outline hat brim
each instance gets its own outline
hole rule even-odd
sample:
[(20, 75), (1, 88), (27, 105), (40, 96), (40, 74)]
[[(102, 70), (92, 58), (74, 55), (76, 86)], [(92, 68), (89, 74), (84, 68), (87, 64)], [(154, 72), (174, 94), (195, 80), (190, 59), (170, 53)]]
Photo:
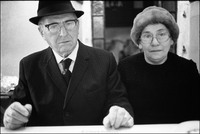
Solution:
[(43, 17), (53, 15), (57, 15), (67, 13), (75, 13), (78, 19), (80, 17), (85, 13), (82, 11), (77, 11), (79, 10), (74, 11), (70, 11), (66, 10), (66, 11), (55, 12), (47, 14), (42, 16), (38, 16), (30, 18), (29, 21), (36, 25), (38, 25), (39, 20)]

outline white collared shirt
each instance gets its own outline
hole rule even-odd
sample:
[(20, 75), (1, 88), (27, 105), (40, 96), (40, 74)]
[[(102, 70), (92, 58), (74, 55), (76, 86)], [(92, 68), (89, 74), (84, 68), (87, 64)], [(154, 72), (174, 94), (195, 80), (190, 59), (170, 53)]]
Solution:
[(69, 67), (69, 69), (72, 73), (73, 70), (77, 55), (77, 54), (79, 47), (79, 43), (77, 40), (77, 44), (75, 48), (70, 55), (67, 55), (69, 56), (64, 58), (62, 57), (58, 54), (52, 49), (55, 56), (55, 58), (57, 62), (60, 69), (61, 73), (63, 72), (63, 68), (61, 64), (60, 63), (61, 61), (66, 59), (69, 58), (72, 60), (72, 61)]

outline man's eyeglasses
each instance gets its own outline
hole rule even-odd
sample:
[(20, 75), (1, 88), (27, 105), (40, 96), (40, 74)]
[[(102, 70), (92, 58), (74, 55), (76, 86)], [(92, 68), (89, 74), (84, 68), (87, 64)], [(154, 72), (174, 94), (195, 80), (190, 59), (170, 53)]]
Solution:
[(74, 28), (78, 20), (76, 19), (74, 20), (69, 20), (59, 23), (53, 23), (45, 25), (44, 25), (51, 33), (55, 33), (60, 32), (62, 24), (66, 29), (66, 30), (70, 31), (71, 30)]
[(142, 43), (147, 44), (151, 44), (154, 38), (156, 38), (159, 43), (163, 43), (167, 41), (168, 41), (169, 37), (170, 37), (168, 32), (160, 32), (156, 34), (156, 37), (154, 37), (152, 33), (142, 33), (141, 38), (140, 38)]

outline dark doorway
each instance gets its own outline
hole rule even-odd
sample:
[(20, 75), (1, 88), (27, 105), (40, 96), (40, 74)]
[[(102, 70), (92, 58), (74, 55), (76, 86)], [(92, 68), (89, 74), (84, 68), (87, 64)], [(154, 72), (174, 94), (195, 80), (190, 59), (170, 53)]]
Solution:
[(152, 1), (105, 1), (105, 26), (108, 27), (131, 27), (133, 22), (133, 20), (138, 13), (142, 11), (145, 7), (154, 5), (154, 2)]

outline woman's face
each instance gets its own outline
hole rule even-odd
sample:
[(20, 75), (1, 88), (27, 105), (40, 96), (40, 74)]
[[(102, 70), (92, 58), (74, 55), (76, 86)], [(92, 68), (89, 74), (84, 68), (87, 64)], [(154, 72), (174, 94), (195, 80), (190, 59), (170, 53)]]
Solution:
[(170, 36), (170, 34), (168, 30), (165, 25), (164, 25), (160, 23), (156, 24), (150, 24), (146, 26), (143, 30), (141, 34), (140, 41), (139, 46), (140, 44), (140, 46), (144, 52), (145, 59), (147, 63), (155, 65), (158, 64), (163, 64), (167, 59), (167, 55), (170, 49), (170, 46), (174, 43)]

